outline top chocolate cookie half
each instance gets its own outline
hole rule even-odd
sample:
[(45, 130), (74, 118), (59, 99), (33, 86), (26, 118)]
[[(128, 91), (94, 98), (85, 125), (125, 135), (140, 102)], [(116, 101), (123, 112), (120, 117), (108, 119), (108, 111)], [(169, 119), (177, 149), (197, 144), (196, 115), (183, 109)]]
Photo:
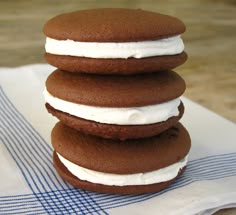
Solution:
[(107, 8), (102, 9), (84, 10), (63, 14), (55, 17), (49, 20), (45, 25), (43, 31), (48, 37), (60, 40), (67, 40), (67, 39), (84, 42), (130, 42), (161, 39), (181, 34), (185, 31), (185, 26), (179, 19), (166, 15), (138, 9), (137, 10), (129, 9)]
[(45, 47), (46, 51), (45, 58), (51, 64), (63, 70), (75, 72), (97, 73), (108, 74), (129, 74), (158, 71), (171, 69), (183, 63), (188, 58), (184, 52), (184, 45), (180, 36), (185, 30), (185, 26), (179, 19), (169, 16), (157, 13), (141, 10), (123, 9), (108, 8), (104, 9), (82, 10), (57, 16), (49, 20), (45, 25), (43, 31), (47, 37)]

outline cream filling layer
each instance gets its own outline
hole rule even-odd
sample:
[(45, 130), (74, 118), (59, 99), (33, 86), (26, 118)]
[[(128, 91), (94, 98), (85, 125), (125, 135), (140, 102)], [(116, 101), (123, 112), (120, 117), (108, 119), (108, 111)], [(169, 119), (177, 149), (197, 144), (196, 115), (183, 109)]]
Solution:
[(138, 107), (117, 108), (115, 107), (105, 107), (91, 106), (74, 103), (63, 100), (53, 96), (48, 92), (45, 87), (44, 93), (45, 101), (49, 104), (54, 108), (58, 110), (80, 118), (97, 122), (102, 123), (120, 125), (141, 125), (157, 123), (165, 121), (174, 116), (178, 116), (179, 112), (178, 108), (181, 102), (180, 98), (177, 98), (164, 103), (153, 105)]
[(46, 40), (45, 49), (47, 53), (58, 55), (65, 55), (81, 57), (96, 58), (105, 58), (103, 59), (112, 58), (110, 59), (119, 58), (125, 59), (130, 58), (141, 58), (157, 56), (169, 55), (173, 55), (180, 54), (184, 49), (184, 44), (182, 39), (180, 35), (171, 37), (152, 41), (130, 42), (82, 42), (70, 40), (69, 39), (65, 40), (58, 40), (51, 38), (47, 37)]
[(81, 180), (87, 181), (93, 183), (101, 184), (105, 185), (114, 186), (141, 185), (145, 185), (159, 183), (168, 181), (175, 178), (178, 174), (181, 169), (187, 165), (188, 155), (184, 158), (176, 163), (161, 169), (153, 171), (143, 173), (127, 174), (117, 174), (105, 173), (92, 170), (82, 167), (71, 162), (63, 157), (59, 154), (57, 153), (58, 156), (60, 160), (68, 170), (69, 171), (75, 176)]

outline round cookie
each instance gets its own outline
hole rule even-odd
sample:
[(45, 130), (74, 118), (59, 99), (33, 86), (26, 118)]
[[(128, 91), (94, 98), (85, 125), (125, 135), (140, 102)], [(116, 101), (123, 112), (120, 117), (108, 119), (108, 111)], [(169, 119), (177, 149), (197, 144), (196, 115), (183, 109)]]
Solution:
[(100, 136), (105, 138), (122, 139), (139, 138), (153, 136), (165, 130), (178, 122), (182, 116), (184, 111), (183, 105), (179, 98), (183, 93), (185, 89), (185, 82), (177, 73), (170, 71), (129, 76), (108, 76), (70, 73), (59, 70), (55, 70), (48, 78), (46, 82), (46, 90), (45, 94), (46, 104), (48, 111), (69, 126), (89, 134)]
[(92, 42), (133, 42), (149, 40), (154, 40), (168, 37), (180, 34), (185, 31), (185, 26), (182, 21), (174, 17), (153, 12), (139, 9), (113, 8), (99, 8), (101, 9), (82, 10), (59, 15), (49, 20), (44, 26), (43, 31), (47, 36), (55, 39), (62, 40), (70, 39), (75, 41)]
[[(114, 174), (113, 176), (127, 175), (138, 173), (146, 173), (166, 168), (183, 160), (188, 155), (190, 148), (190, 138), (185, 128), (179, 123), (161, 134), (155, 137), (136, 140), (119, 141), (117, 140), (109, 140), (87, 135), (70, 128), (59, 122), (54, 128), (51, 135), (52, 145), (55, 150), (54, 155), (54, 163), (59, 174), (75, 186), (91, 190), (102, 192), (125, 193), (138, 193), (156, 191), (163, 188), (171, 183), (186, 165), (186, 163), (179, 168), (173, 176), (166, 181), (155, 182), (144, 185), (142, 181), (137, 185), (132, 185), (133, 181), (128, 185), (124, 184), (124, 186), (118, 185), (107, 186), (105, 180), (100, 183), (91, 183), (90, 179), (86, 180), (77, 177), (64, 165), (64, 161), (59, 158), (58, 154), (74, 164), (87, 169), (86, 171), (91, 170), (98, 172)], [(146, 162), (140, 162), (141, 159)]]
[(49, 93), (55, 97), (71, 102), (86, 105), (104, 107), (137, 107), (162, 103), (176, 98), (182, 95), (186, 88), (185, 81), (178, 74), (173, 71), (161, 71), (157, 73), (142, 74), (129, 76), (98, 75), (68, 73), (68, 72), (57, 69), (49, 75), (46, 81), (46, 88)]
[(168, 70), (177, 67), (186, 61), (187, 57), (185, 52), (183, 43), (179, 36), (185, 31), (185, 25), (177, 18), (149, 11), (117, 8), (102, 8), (104, 9), (83, 10), (65, 14), (62, 14), (51, 19), (44, 25), (43, 32), (47, 37), (45, 49), (46, 48), (45, 59), (51, 64), (63, 70), (74, 72), (96, 73), (105, 74), (130, 74), (152, 72), (156, 72), (162, 70)]

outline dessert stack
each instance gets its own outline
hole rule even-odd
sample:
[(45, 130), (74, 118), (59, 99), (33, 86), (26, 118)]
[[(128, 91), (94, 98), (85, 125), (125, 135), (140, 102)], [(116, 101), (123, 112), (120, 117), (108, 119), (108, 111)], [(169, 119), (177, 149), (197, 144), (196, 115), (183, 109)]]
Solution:
[(126, 194), (134, 194), (158, 191), (170, 185), (177, 177), (183, 173), (186, 166), (191, 143), (187, 130), (178, 122), (184, 113), (184, 106), (180, 98), (186, 87), (183, 79), (176, 73), (172, 69), (184, 63), (187, 59), (181, 35), (185, 30), (184, 24), (177, 18), (157, 13), (141, 10), (107, 8), (105, 9), (82, 10), (57, 16), (49, 20), (45, 25), (43, 31), (46, 36), (45, 57), (48, 63), (58, 68), (48, 76), (44, 93), (47, 111), (57, 117), (59, 121), (52, 130), (51, 139), (54, 150), (53, 161), (58, 174), (65, 180), (74, 186), (83, 189), (100, 192)]

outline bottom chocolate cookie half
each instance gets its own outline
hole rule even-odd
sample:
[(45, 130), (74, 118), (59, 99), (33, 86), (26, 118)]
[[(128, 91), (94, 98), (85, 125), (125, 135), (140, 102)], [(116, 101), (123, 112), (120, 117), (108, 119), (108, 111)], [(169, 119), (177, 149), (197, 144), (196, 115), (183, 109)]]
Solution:
[(172, 117), (167, 120), (163, 122), (153, 124), (141, 125), (119, 125), (100, 123), (93, 121), (83, 119), (66, 113), (55, 109), (46, 102), (46, 107), (49, 113), (55, 116), (61, 121), (68, 126), (75, 129), (91, 135), (98, 136), (103, 138), (116, 139), (124, 140), (129, 139), (135, 139), (149, 137), (154, 136), (166, 130), (174, 125), (179, 121), (182, 116), (184, 112), (184, 106), (181, 101), (179, 108), (179, 115)]
[(150, 57), (139, 59), (134, 58), (124, 59), (102, 59), (79, 57), (61, 55), (57, 55), (45, 53), (44, 57), (48, 63), (62, 70), (74, 72), (79, 72), (101, 74), (124, 75), (128, 75), (140, 73), (144, 73), (162, 71), (169, 70), (174, 68), (184, 63), (187, 59), (187, 54), (185, 52), (175, 55), (171, 55)]
[(184, 171), (186, 167), (182, 168), (179, 172), (177, 176), (171, 180), (159, 183), (152, 184), (146, 185), (139, 185), (119, 186), (111, 186), (100, 184), (93, 183), (86, 181), (81, 180), (76, 177), (68, 171), (68, 170), (62, 163), (59, 159), (55, 151), (54, 150), (53, 159), (54, 165), (58, 173), (62, 178), (73, 186), (77, 188), (103, 193), (122, 194), (139, 194), (151, 192), (156, 192), (161, 190), (167, 187), (175, 181), (177, 177), (179, 177)]

